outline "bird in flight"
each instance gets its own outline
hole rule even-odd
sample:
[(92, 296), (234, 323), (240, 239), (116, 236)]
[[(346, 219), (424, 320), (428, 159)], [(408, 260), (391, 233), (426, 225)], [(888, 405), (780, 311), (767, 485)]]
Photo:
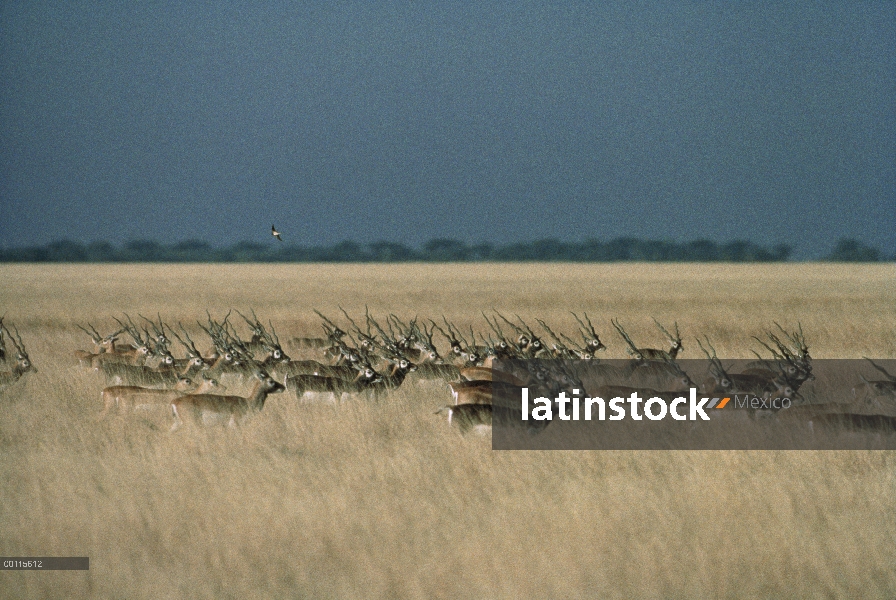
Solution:
[(272, 235), (280, 241), (282, 242), (283, 241), (279, 232), (275, 229), (274, 225), (272, 225), (271, 230)]

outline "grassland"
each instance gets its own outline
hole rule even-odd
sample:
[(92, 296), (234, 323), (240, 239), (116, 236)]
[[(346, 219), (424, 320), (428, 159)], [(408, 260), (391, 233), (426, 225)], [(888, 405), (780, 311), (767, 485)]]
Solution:
[(100, 378), (78, 370), (71, 352), (89, 341), (74, 324), (89, 321), (108, 330), (112, 315), (160, 314), (168, 322), (251, 308), (285, 335), (318, 333), (313, 307), (335, 316), (337, 303), (358, 315), (367, 303), (374, 314), (445, 316), (461, 325), (483, 326), (479, 310), (498, 309), (574, 328), (570, 310), (587, 310), (610, 347), (609, 357), (624, 356), (608, 322), (618, 316), (634, 339), (661, 343), (650, 317), (677, 322), (685, 338), (685, 357), (698, 357), (694, 336), (708, 334), (722, 356), (750, 357), (751, 339), (775, 320), (790, 327), (801, 322), (815, 358), (896, 357), (896, 268), (892, 265), (617, 265), (256, 265), (0, 266), (0, 311), (18, 327), (39, 370), (0, 395), (0, 554), (7, 556), (90, 556), (89, 572), (1, 572), (0, 597), (224, 598), (317, 597), (499, 598), (894, 597), (896, 587), (896, 454), (889, 452), (492, 452), (487, 437), (462, 437), (431, 413), (450, 399), (441, 383), (410, 382), (379, 404), (301, 405), (287, 395), (272, 396), (263, 412), (242, 429), (168, 432), (164, 415), (98, 421)]

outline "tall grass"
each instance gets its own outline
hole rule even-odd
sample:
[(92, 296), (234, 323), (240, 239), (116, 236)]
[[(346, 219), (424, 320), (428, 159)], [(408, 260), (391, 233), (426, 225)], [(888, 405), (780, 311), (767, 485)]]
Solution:
[(571, 332), (576, 323), (567, 312), (587, 310), (610, 348), (609, 357), (625, 354), (607, 319), (618, 316), (636, 342), (665, 343), (650, 319), (677, 321), (685, 338), (685, 357), (698, 357), (693, 336), (708, 334), (721, 356), (750, 357), (751, 339), (776, 321), (789, 328), (801, 323), (815, 358), (896, 357), (896, 270), (892, 266), (772, 265), (481, 265), (1, 266), (0, 310), (18, 327), (39, 370), (0, 395), (0, 554), (7, 556), (91, 556), (88, 572), (0, 572), (0, 597), (413, 597), (654, 597), (892, 597), (896, 592), (896, 454), (889, 452), (492, 452), (488, 437), (461, 437), (431, 412), (451, 399), (442, 383), (412, 381), (379, 402), (358, 400), (337, 405), (303, 404), (284, 394), (271, 396), (264, 410), (241, 429), (167, 431), (170, 421), (166, 412), (116, 416), (99, 423), (101, 378), (78, 370), (70, 351), (89, 346), (76, 322), (112, 328), (111, 315), (160, 313), (167, 322), (204, 320), (206, 308), (220, 318), (231, 306), (272, 320), (281, 336), (315, 334), (319, 326), (311, 307), (337, 318), (337, 303), (356, 316), (368, 305), (374, 315), (433, 316), (482, 329), (481, 309), (538, 317)]

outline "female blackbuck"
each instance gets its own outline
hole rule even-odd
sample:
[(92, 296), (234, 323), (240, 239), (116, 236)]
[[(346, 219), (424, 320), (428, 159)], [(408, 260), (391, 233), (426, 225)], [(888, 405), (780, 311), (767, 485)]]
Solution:
[(194, 361), (181, 371), (176, 370), (173, 357), (169, 352), (161, 355), (160, 361), (157, 367), (138, 366), (122, 363), (102, 363), (101, 368), (108, 382), (114, 385), (130, 385), (141, 386), (166, 387), (175, 385), (181, 376), (191, 377), (202, 369), (202, 364)]
[(285, 388), (266, 373), (258, 370), (255, 374), (258, 380), (252, 392), (248, 397), (205, 394), (196, 394), (181, 396), (172, 401), (171, 406), (174, 422), (171, 428), (172, 432), (178, 430), (186, 419), (197, 425), (225, 425), (231, 427), (242, 424), (255, 413), (262, 409), (269, 394), (282, 392)]
[(222, 387), (217, 380), (203, 375), (202, 381), (198, 385), (192, 380), (186, 377), (180, 377), (172, 389), (162, 389), (133, 386), (112, 386), (104, 388), (100, 395), (104, 407), (102, 412), (98, 415), (98, 420), (102, 420), (114, 406), (120, 412), (142, 410), (167, 406), (178, 397), (191, 394), (203, 394), (217, 389), (223, 391)]

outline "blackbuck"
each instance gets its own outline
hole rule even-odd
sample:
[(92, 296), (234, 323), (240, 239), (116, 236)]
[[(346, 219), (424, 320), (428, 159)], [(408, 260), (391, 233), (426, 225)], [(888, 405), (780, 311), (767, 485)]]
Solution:
[[(251, 354), (256, 355), (265, 352), (269, 352), (275, 347), (279, 348), (279, 343), (274, 341), (273, 336), (265, 328), (256, 315), (254, 309), (252, 309), (253, 320), (251, 320), (240, 312), (236, 312), (248, 325), (252, 334), (251, 340), (243, 343), (245, 347)], [(274, 330), (272, 324), (270, 329)]]
[(886, 400), (888, 404), (896, 405), (896, 377), (891, 374), (885, 369), (869, 358), (864, 357), (874, 368), (885, 376), (885, 379), (879, 380), (869, 380), (863, 375), (859, 375), (863, 382), (855, 386), (852, 391), (854, 398), (859, 399), (868, 404), (879, 403), (882, 398)]
[(0, 366), (5, 365), (8, 359), (7, 349), (5, 339), (5, 331), (3, 328), (3, 319), (6, 317), (0, 317)]
[(225, 426), (234, 427), (242, 424), (255, 413), (262, 410), (268, 395), (284, 391), (285, 387), (263, 372), (256, 372), (257, 381), (250, 395), (246, 397), (226, 395), (196, 394), (181, 396), (172, 401), (171, 409), (174, 422), (170, 431), (177, 431), (187, 419), (195, 425), (208, 426)]
[(172, 327), (171, 332), (182, 346), (186, 349), (186, 358), (179, 359), (175, 357), (174, 362), (175, 369), (184, 369), (191, 365), (199, 365), (201, 370), (207, 370), (213, 367), (218, 357), (214, 359), (203, 356), (200, 352), (184, 327), (182, 323), (177, 323), (184, 336), (182, 339)]
[(202, 367), (191, 366), (179, 373), (175, 368), (173, 356), (169, 353), (162, 356), (159, 365), (155, 367), (138, 366), (122, 363), (103, 363), (100, 368), (105, 375), (107, 383), (114, 385), (162, 386), (173, 386), (181, 376), (189, 376), (197, 372)]
[[(452, 364), (463, 366), (470, 366), (470, 355), (467, 345), (463, 340), (459, 333), (447, 320), (443, 315), (443, 320), (448, 331), (443, 330), (440, 326), (433, 321), (430, 322), (434, 329), (438, 331), (448, 341), (450, 349), (447, 358)], [(473, 356), (474, 360), (479, 356)]]
[(37, 371), (29, 357), (17, 328), (13, 326), (15, 333), (15, 338), (5, 325), (0, 325), (0, 331), (5, 331), (6, 335), (14, 345), (16, 353), (15, 362), (11, 370), (0, 371), (0, 391), (19, 381), (26, 373)]
[(375, 399), (379, 399), (384, 393), (395, 390), (401, 386), (409, 373), (416, 371), (418, 366), (402, 357), (393, 357), (389, 359), (391, 363), (391, 367), (388, 374), (381, 376), (378, 381), (372, 382), (365, 387), (364, 392), (373, 395)]
[(223, 388), (217, 380), (203, 376), (202, 381), (198, 384), (186, 377), (180, 377), (172, 389), (149, 388), (136, 386), (112, 386), (104, 388), (101, 394), (101, 401), (104, 407), (97, 420), (105, 418), (112, 409), (116, 408), (119, 413), (162, 407), (166, 407), (177, 398), (187, 394), (202, 394)]
[[(158, 314), (158, 325), (152, 320), (138, 313), (138, 316), (148, 323), (149, 323), (153, 331), (153, 335), (152, 339), (156, 349), (162, 351), (169, 351), (171, 341), (167, 336), (165, 329), (166, 327), (161, 318), (160, 314)], [(144, 329), (144, 331), (148, 338), (150, 337), (148, 331)]]
[(522, 327), (515, 324), (496, 311), (494, 312), (507, 324), (517, 332), (518, 336), (516, 344), (518, 353), (525, 358), (538, 358), (547, 353), (547, 349), (541, 338), (535, 334), (533, 330), (527, 325), (519, 315), (515, 315)]
[(125, 329), (120, 329), (114, 333), (104, 336), (99, 333), (92, 324), (88, 323), (89, 330), (79, 325), (75, 325), (87, 334), (92, 340), (94, 347), (92, 351), (76, 350), (74, 356), (82, 367), (88, 368), (92, 367), (92, 360), (94, 356), (105, 353), (115, 353), (126, 349), (116, 347), (115, 343), (119, 339), (118, 337)]
[(93, 355), (90, 361), (91, 368), (98, 371), (108, 364), (122, 364), (138, 366), (142, 366), (152, 354), (152, 349), (149, 339), (144, 339), (128, 315), (124, 315), (129, 320), (127, 325), (114, 317), (124, 331), (131, 336), (133, 343), (129, 348), (112, 352), (106, 352)]
[(798, 332), (791, 334), (787, 333), (779, 324), (775, 323), (794, 346), (793, 351), (772, 332), (767, 331), (766, 334), (771, 342), (776, 346), (777, 350), (764, 341), (755, 336), (752, 337), (772, 353), (772, 360), (765, 360), (757, 353), (753, 351), (759, 360), (748, 363), (743, 369), (742, 373), (774, 377), (780, 372), (784, 373), (788, 380), (798, 386), (804, 382), (815, 378), (812, 372), (811, 360), (802, 330), (801, 325)]
[(488, 361), (483, 361), (483, 366), (491, 367), (494, 360), (506, 360), (523, 357), (515, 343), (507, 338), (499, 324), (496, 316), (491, 319), (483, 312), (481, 314), (497, 337), (496, 341), (493, 343), (494, 351), (494, 356)]
[(428, 363), (441, 364), (443, 361), (433, 340), (434, 329), (427, 328), (426, 324), (418, 325), (416, 318), (406, 325), (394, 315), (390, 315), (390, 319), (400, 328), (400, 332), (394, 343), (401, 354), (419, 366)]
[(323, 327), (326, 337), (322, 338), (316, 337), (295, 337), (287, 341), (287, 346), (293, 349), (317, 349), (322, 348), (329, 349), (337, 345), (347, 333), (321, 313), (316, 310), (314, 311), (323, 321)]
[(679, 353), (683, 350), (682, 339), (679, 332), (677, 321), (674, 325), (675, 329), (675, 336), (671, 335), (656, 319), (653, 319), (656, 325), (660, 330), (669, 340), (671, 344), (669, 351), (665, 350), (649, 348), (638, 348), (626, 332), (617, 319), (613, 321), (611, 318), (611, 323), (624, 340), (628, 346), (627, 352), (634, 358), (641, 361), (672, 361), (676, 359)]
[(576, 313), (571, 313), (579, 324), (581, 334), (585, 343), (585, 349), (593, 358), (599, 350), (606, 350), (606, 346), (602, 343), (589, 318), (587, 313), (582, 313), (587, 323), (587, 328)]
[(707, 344), (712, 351), (711, 356), (698, 338), (698, 344), (710, 363), (709, 369), (710, 379), (706, 381), (702, 387), (702, 394), (722, 394), (726, 396), (741, 395), (766, 399), (775, 398), (789, 398), (793, 404), (798, 404), (793, 400), (800, 399), (797, 393), (797, 388), (787, 380), (783, 373), (779, 373), (775, 378), (769, 378), (761, 375), (728, 373), (717, 356), (714, 348), (707, 339)]
[(357, 394), (366, 390), (371, 386), (382, 381), (382, 376), (368, 367), (361, 370), (354, 379), (349, 380), (333, 377), (328, 377), (305, 374), (287, 377), (284, 381), (285, 388), (296, 395), (300, 400), (309, 401), (329, 401), (334, 402), (344, 399), (347, 395)]

